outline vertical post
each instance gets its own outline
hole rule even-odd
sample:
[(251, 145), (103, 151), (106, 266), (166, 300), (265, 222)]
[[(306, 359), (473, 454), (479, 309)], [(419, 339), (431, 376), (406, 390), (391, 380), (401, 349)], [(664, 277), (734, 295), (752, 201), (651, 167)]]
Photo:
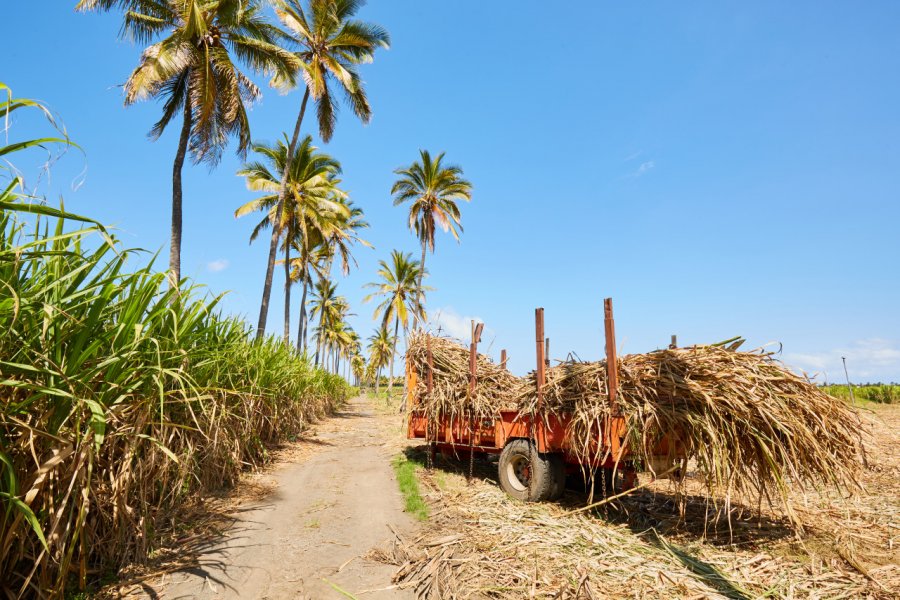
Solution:
[(471, 320), (471, 337), (469, 357), (469, 382), (468, 390), (470, 403), (472, 402), (475, 389), (476, 367), (477, 369), (476, 354), (477, 345), (476, 336), (476, 328), (475, 321)]
[(607, 383), (611, 414), (618, 415), (618, 410), (616, 399), (618, 383), (617, 374), (617, 360), (615, 336), (615, 327), (613, 313), (612, 299), (607, 297), (604, 301), (604, 316), (605, 344), (607, 367)]
[(539, 411), (542, 407), (543, 401), (543, 388), (545, 380), (545, 359), (544, 352), (545, 348), (544, 327), (544, 308), (536, 308), (535, 313), (536, 341), (536, 359), (537, 367), (536, 374), (537, 396), (537, 406)]
[(543, 390), (545, 383), (545, 351), (546, 341), (544, 333), (544, 308), (536, 308), (535, 313), (536, 341), (536, 357), (537, 369), (535, 374), (536, 378), (537, 395), (536, 414), (532, 415), (531, 424), (531, 436), (534, 440), (538, 448), (540, 448), (540, 441), (538, 438), (540, 431), (537, 425), (543, 406)]
[(545, 366), (548, 367), (550, 366), (550, 341), (548, 337), (545, 340), (545, 350), (544, 354), (545, 362)]
[(846, 357), (842, 356), (842, 360), (845, 373), (845, 376), (849, 390), (851, 400), (851, 404), (855, 406), (855, 399), (852, 385), (849, 379), (846, 363)]
[(677, 336), (673, 334), (672, 336), (671, 334), (671, 341), (669, 347), (669, 349), (675, 349), (678, 347), (677, 344)]
[(507, 352), (506, 348), (501, 350), (500, 361), (500, 365), (502, 369), (507, 370)]
[(426, 386), (426, 390), (429, 395), (433, 392), (433, 354), (431, 344), (431, 336), (426, 334), (426, 353), (427, 363)]
[(468, 391), (470, 416), (469, 421), (470, 454), (469, 469), (467, 481), (472, 481), (474, 463), (474, 451), (476, 428), (474, 399), (476, 390), (477, 378), (477, 346), (479, 342), (484, 324), (480, 323), (476, 326), (475, 321), (471, 320), (471, 338), (469, 362), (469, 387)]
[[(435, 455), (435, 441), (431, 440), (431, 430), (440, 426), (437, 420), (433, 428), (430, 423), (431, 419), (430, 411), (425, 411), (426, 423), (426, 442), (428, 443), (427, 460), (427, 469), (432, 471)], [(427, 366), (426, 383), (427, 397), (430, 398), (433, 390), (433, 354), (431, 344), (431, 336), (426, 334), (426, 350)]]

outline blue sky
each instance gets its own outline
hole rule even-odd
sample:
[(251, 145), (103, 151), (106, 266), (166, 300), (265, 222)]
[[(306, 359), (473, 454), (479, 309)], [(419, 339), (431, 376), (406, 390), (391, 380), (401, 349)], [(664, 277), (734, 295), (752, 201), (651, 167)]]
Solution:
[[(743, 334), (751, 347), (780, 341), (787, 363), (843, 381), (839, 358), (846, 355), (853, 380), (900, 380), (900, 145), (900, 5), (895, 2), (571, 2), (564, 11), (548, 3), (372, 1), (360, 15), (389, 29), (394, 45), (363, 70), (375, 117), (364, 127), (345, 109), (327, 151), (343, 162), (345, 186), (372, 223), (365, 236), (376, 248), (358, 250), (359, 268), (338, 284), (354, 307), (353, 325), (367, 338), (374, 304), (362, 305), (363, 287), (393, 247), (419, 254), (402, 209), (392, 207), (389, 191), (395, 168), (412, 162), (420, 148), (444, 150), (474, 184), (474, 201), (464, 207), (462, 244), (442, 235), (429, 261), (431, 314), (450, 332), (467, 331), (469, 317), (485, 320), (490, 351), (509, 350), (512, 370), (523, 373), (534, 365), (533, 309), (543, 305), (554, 359), (573, 351), (586, 360), (602, 354), (602, 298), (614, 297), (620, 352), (641, 352), (664, 346), (673, 332), (682, 344), (711, 342)], [(167, 254), (175, 128), (154, 143), (145, 136), (161, 110), (154, 102), (123, 108), (121, 86), (142, 50), (118, 38), (119, 15), (75, 14), (72, 1), (14, 3), (3, 12), (10, 27), (1, 41), (4, 80), (17, 95), (38, 98), (55, 110), (86, 154), (71, 153), (58, 162), (41, 188), (52, 200), (64, 195), (67, 208), (115, 225), (124, 243)], [(183, 271), (216, 292), (231, 290), (224, 307), (255, 322), (265, 265), (265, 244), (247, 245), (252, 222), (233, 218), (233, 209), (253, 196), (235, 174), (241, 162), (231, 151), (216, 169), (186, 166)], [(267, 90), (250, 115), (254, 140), (272, 140), (293, 125), (301, 96)], [(279, 274), (268, 326), (275, 333), (282, 320)]]

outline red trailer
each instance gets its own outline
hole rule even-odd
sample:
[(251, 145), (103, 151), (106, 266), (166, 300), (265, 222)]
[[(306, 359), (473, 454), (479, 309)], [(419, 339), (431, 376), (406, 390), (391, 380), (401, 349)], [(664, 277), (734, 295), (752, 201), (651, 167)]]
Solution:
[[(617, 381), (614, 325), (611, 298), (605, 301), (606, 352), (612, 416), (605, 419), (597, 433), (597, 444), (600, 451), (591, 454), (607, 457), (601, 464), (582, 464), (575, 453), (566, 444), (566, 433), (571, 417), (564, 415), (533, 419), (532, 415), (515, 411), (502, 411), (492, 419), (474, 420), (464, 414), (461, 419), (446, 419), (430, 426), (416, 394), (419, 385), (416, 372), (408, 364), (406, 371), (409, 410), (407, 438), (428, 441), (430, 450), (460, 456), (483, 454), (499, 454), (498, 478), (501, 486), (507, 494), (519, 500), (538, 501), (558, 499), (564, 491), (567, 473), (603, 469), (607, 490), (612, 490), (615, 473), (622, 473), (622, 482), (615, 487), (624, 491), (633, 486), (636, 478), (636, 465), (630, 457), (626, 441), (626, 419), (617, 409), (616, 394)], [(672, 474), (675, 462), (683, 453), (663, 437), (650, 464), (640, 465), (647, 471)], [(543, 308), (536, 309), (536, 338), (538, 401), (540, 407), (544, 380), (546, 339), (543, 330)], [(476, 348), (482, 328), (474, 326), (470, 351), (470, 387), (474, 390)], [(430, 367), (425, 388), (427, 393), (432, 387)]]

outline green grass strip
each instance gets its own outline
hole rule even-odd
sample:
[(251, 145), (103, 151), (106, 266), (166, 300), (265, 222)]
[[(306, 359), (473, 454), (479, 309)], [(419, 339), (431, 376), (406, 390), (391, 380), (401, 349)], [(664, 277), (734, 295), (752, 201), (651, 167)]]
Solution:
[(401, 454), (395, 457), (392, 462), (399, 488), (404, 498), (404, 510), (412, 515), (418, 520), (423, 521), (428, 518), (428, 507), (421, 495), (417, 475), (417, 470), (421, 466), (418, 462), (411, 461), (405, 456)]

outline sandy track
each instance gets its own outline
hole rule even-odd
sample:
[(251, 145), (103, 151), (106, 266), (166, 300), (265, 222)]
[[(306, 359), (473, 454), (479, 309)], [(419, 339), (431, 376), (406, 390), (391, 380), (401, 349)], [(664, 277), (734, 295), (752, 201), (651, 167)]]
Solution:
[(412, 594), (388, 588), (394, 568), (365, 560), (363, 555), (392, 538), (391, 525), (400, 532), (408, 532), (414, 527), (411, 518), (402, 511), (402, 502), (390, 463), (392, 454), (388, 430), (394, 420), (376, 416), (365, 398), (356, 398), (340, 413), (315, 427), (322, 449), (303, 462), (279, 464), (270, 474), (276, 489), (262, 500), (240, 508), (231, 527), (201, 554), (199, 566), (176, 572), (143, 586), (143, 597), (173, 599), (325, 599), (349, 597), (333, 586), (366, 599), (412, 598)]

